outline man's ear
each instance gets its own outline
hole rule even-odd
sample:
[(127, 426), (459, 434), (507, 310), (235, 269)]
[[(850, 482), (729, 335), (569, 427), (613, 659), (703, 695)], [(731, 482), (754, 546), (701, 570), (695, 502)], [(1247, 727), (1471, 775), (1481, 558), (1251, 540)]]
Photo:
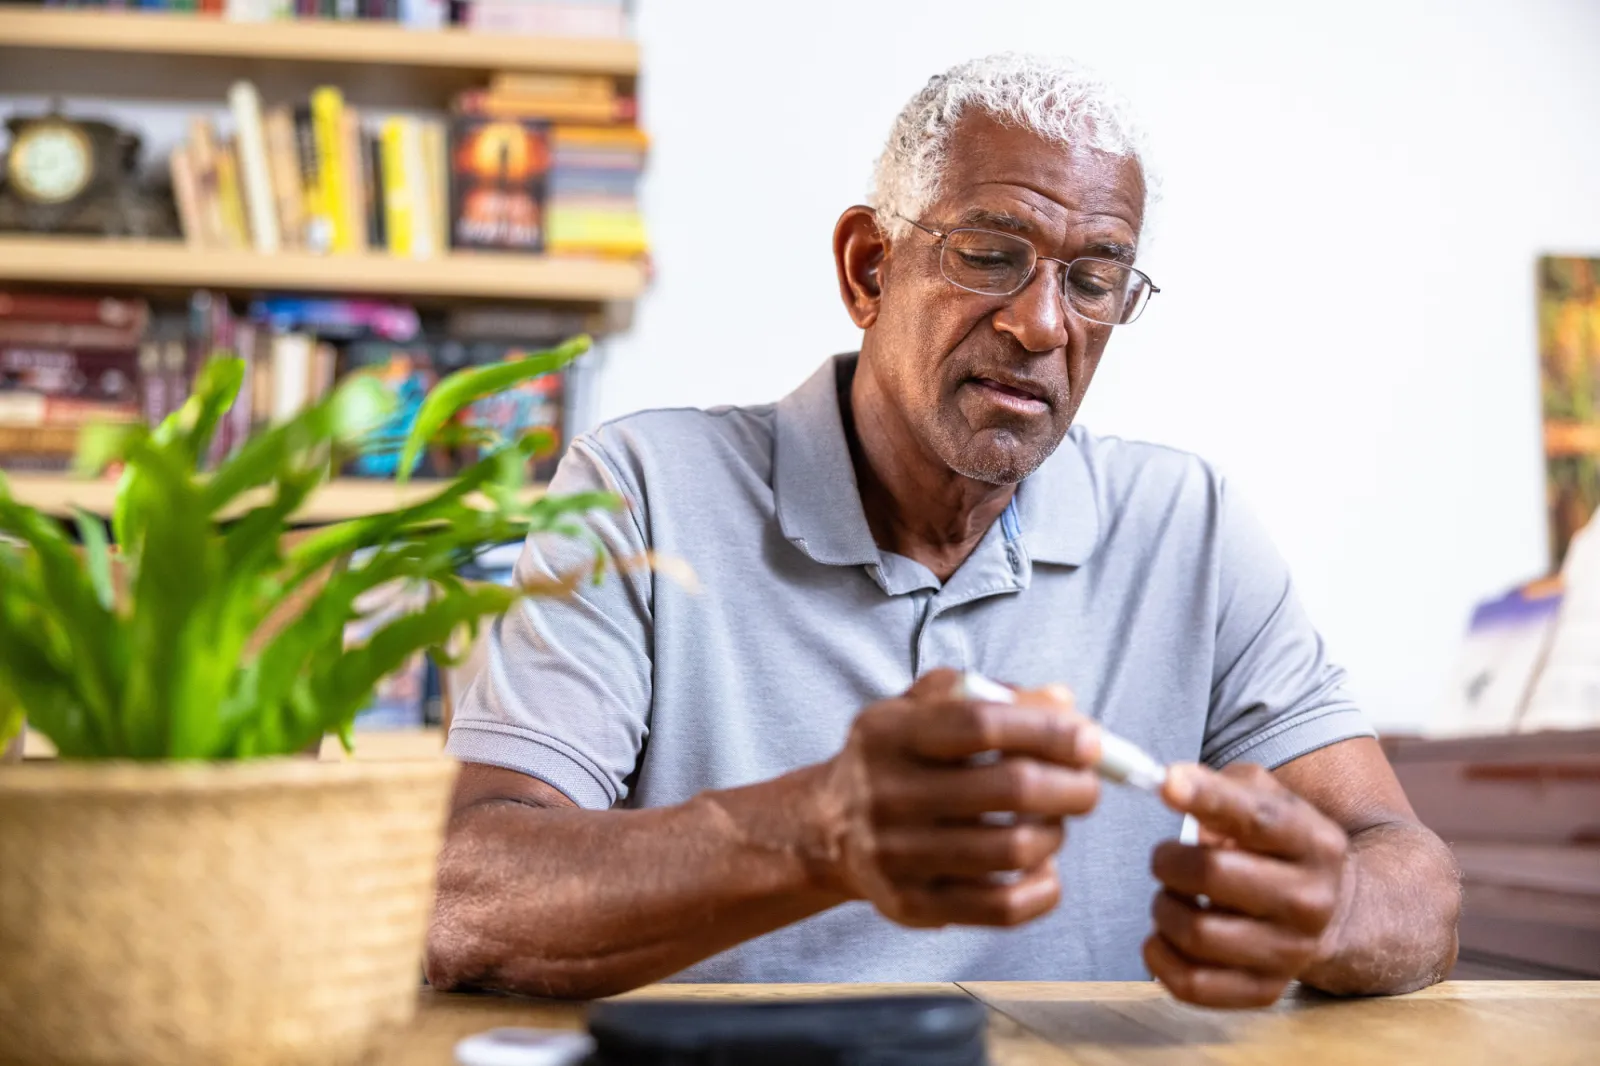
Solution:
[(870, 207), (855, 205), (846, 210), (839, 219), (834, 232), (833, 246), (841, 298), (857, 328), (868, 329), (875, 321), (879, 310), (884, 263), (887, 244), (878, 227), (875, 213)]

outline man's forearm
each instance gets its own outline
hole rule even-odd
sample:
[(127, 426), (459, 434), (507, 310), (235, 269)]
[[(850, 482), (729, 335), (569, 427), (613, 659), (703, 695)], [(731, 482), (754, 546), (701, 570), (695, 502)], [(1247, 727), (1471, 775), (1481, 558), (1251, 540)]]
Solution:
[(1453, 965), (1457, 952), (1457, 927), (1461, 900), (1458, 869), (1447, 846), (1434, 833), (1414, 823), (1390, 822), (1352, 833), (1339, 909), (1324, 938), (1323, 956), (1301, 977), (1304, 982), (1326, 992), (1344, 995), (1395, 994), (1416, 990), (1441, 980)]
[(662, 978), (736, 944), (842, 902), (842, 895), (819, 886), (808, 852), (808, 775), (823, 771), (814, 767), (747, 788), (707, 793), (679, 806), (637, 811), (584, 811), (568, 807), (538, 807), (512, 800), (490, 800), (456, 811), (440, 865), (439, 898), (428, 951), (428, 977), (436, 987), (487, 987), (548, 996), (584, 998), (614, 993)]

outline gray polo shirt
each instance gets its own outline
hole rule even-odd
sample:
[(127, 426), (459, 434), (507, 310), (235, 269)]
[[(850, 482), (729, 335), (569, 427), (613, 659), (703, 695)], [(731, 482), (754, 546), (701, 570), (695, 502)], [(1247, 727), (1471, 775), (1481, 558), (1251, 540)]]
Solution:
[[(461, 759), (510, 768), (540, 778), (589, 809), (674, 805), (702, 791), (756, 783), (836, 754), (857, 711), (937, 667), (971, 668), (1008, 683), (1068, 683), (1083, 711), (1165, 760), (1252, 761), (1272, 767), (1339, 740), (1371, 734), (1293, 593), (1285, 565), (1220, 476), (1196, 457), (1165, 448), (1096, 436), (1076, 426), (946, 583), (916, 562), (878, 549), (863, 514), (840, 417), (839, 393), (855, 362), (839, 357), (774, 406), (639, 412), (573, 441), (550, 491), (612, 490), (629, 501), (625, 511), (594, 516), (589, 524), (617, 558), (654, 551), (686, 561), (698, 577), (698, 592), (663, 574), (634, 569), (563, 601), (534, 601), (509, 613), (488, 631), (486, 666), (465, 694), (450, 731), (449, 750)], [(1019, 929), (905, 930), (879, 917), (867, 903), (847, 904), (729, 950), (679, 975), (695, 981), (1112, 980), (1145, 978), (1139, 947), (1150, 928), (1151, 848), (1178, 833), (1180, 819), (1147, 794), (1110, 786), (1093, 814), (1073, 822), (1059, 861), (1065, 896), (1052, 914)], [(519, 574), (549, 576), (586, 564), (590, 549), (565, 539), (531, 537), (518, 564)]]

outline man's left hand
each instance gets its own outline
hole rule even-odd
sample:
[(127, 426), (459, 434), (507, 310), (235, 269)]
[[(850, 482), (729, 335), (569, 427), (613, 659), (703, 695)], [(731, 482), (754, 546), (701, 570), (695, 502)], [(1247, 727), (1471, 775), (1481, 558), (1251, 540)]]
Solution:
[(1151, 869), (1163, 887), (1152, 904), (1155, 932), (1144, 944), (1143, 957), (1150, 970), (1178, 999), (1213, 1007), (1252, 1007), (1272, 1004), (1290, 982), (1315, 961), (1341, 902), (1348, 837), (1342, 828), (1257, 765), (1232, 764), (1219, 773), (1198, 765), (1173, 766), (1163, 790), (1163, 799), (1174, 809), (1194, 816), (1201, 826), (1201, 843), (1192, 846), (1169, 840), (1155, 848)]

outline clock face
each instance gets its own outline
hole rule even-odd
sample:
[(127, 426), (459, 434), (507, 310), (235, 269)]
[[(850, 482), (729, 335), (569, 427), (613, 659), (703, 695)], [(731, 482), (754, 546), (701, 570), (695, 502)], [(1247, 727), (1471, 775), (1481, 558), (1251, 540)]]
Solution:
[(62, 123), (47, 122), (28, 127), (15, 138), (9, 156), (9, 178), (13, 187), (23, 198), (44, 204), (63, 203), (80, 194), (89, 184), (93, 171), (92, 149), (89, 140), (78, 128)]

